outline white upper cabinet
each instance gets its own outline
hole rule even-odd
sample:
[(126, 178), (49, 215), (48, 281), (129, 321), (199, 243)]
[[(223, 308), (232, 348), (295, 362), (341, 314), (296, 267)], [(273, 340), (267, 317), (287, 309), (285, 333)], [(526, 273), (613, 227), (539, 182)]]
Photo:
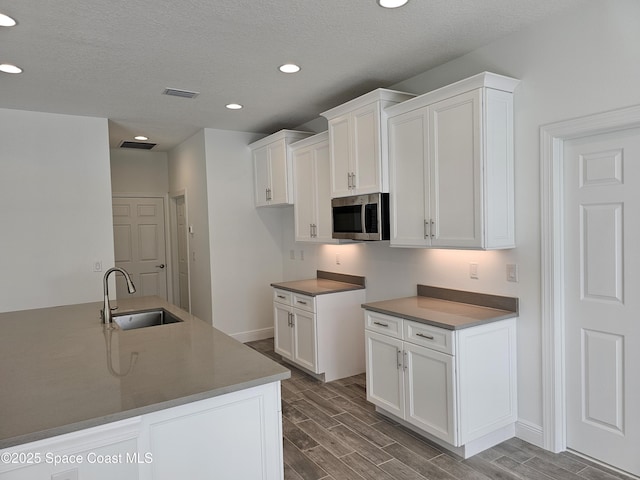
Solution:
[(384, 108), (414, 97), (414, 95), (385, 89), (378, 89), (320, 114), (328, 120), (330, 151), (331, 198), (389, 191), (387, 143), (387, 118)]
[(291, 145), (293, 164), (295, 238), (297, 242), (332, 243), (339, 243), (332, 238), (329, 152), (328, 132), (324, 132), (297, 142)]
[(256, 206), (283, 205), (293, 203), (292, 161), (289, 144), (312, 135), (312, 133), (287, 130), (282, 130), (249, 145), (251, 150), (254, 164), (254, 182), (255, 202)]
[(391, 236), (391, 246), (484, 249), (502, 249), (515, 247), (514, 208), (513, 92), (519, 80), (488, 73), (484, 73), (421, 96), (388, 109)]

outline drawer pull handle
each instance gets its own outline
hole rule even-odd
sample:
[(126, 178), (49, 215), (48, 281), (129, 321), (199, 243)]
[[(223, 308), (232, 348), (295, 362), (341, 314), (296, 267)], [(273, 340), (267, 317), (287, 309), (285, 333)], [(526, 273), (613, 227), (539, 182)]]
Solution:
[(307, 305), (307, 302), (305, 301), (298, 300), (297, 303), (305, 305)]
[(281, 295), (277, 295), (277, 298), (283, 299), (287, 298), (285, 296)]
[(431, 340), (435, 339), (434, 338), (433, 336), (421, 333), (417, 333), (416, 336), (417, 336)]
[(387, 327), (390, 325), (376, 321), (372, 322), (376, 325), (378, 325), (383, 327)]

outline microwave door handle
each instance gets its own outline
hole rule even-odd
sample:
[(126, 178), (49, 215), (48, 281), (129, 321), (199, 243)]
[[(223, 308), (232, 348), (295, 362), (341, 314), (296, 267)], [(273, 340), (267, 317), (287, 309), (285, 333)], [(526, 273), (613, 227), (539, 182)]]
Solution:
[(361, 210), (361, 214), (362, 230), (364, 234), (367, 234), (366, 215), (366, 204), (363, 203), (362, 206)]

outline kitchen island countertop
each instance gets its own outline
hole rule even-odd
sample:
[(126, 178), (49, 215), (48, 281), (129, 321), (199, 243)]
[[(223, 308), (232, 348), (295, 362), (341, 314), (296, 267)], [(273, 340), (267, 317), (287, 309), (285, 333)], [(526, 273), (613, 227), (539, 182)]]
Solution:
[(183, 322), (124, 331), (116, 327), (106, 328), (99, 319), (100, 302), (4, 313), (0, 313), (0, 427), (0, 449), (104, 424), (289, 378), (289, 370), (184, 311), (157, 297), (125, 298), (113, 303), (118, 305), (117, 313), (163, 308), (180, 318)]

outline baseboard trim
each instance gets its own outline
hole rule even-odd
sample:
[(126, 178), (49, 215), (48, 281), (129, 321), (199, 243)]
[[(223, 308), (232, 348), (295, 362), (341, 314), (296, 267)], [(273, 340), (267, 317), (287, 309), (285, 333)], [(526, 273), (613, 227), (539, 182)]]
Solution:
[(232, 334), (228, 335), (242, 343), (243, 343), (271, 338), (273, 338), (274, 334), (274, 327), (269, 327), (267, 328), (250, 331)]
[(517, 437), (525, 441), (541, 448), (545, 448), (543, 447), (544, 441), (543, 431), (542, 427), (531, 422), (524, 420), (518, 420), (516, 423), (515, 433)]

